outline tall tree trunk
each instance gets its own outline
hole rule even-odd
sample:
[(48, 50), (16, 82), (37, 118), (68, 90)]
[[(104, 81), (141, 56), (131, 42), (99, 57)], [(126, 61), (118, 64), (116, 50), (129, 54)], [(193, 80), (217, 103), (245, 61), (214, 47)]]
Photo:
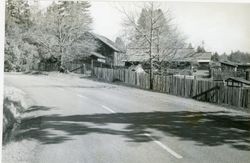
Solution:
[(153, 89), (153, 73), (152, 66), (153, 66), (152, 62), (152, 58), (150, 56), (150, 89)]
[(150, 64), (150, 89), (153, 89), (153, 62), (152, 58), (153, 60), (152, 56), (153, 58), (152, 53), (152, 46), (153, 46), (152, 42), (153, 38), (152, 39), (153, 35), (153, 3), (151, 3), (151, 16), (150, 20), (151, 18), (150, 27), (150, 37), (149, 48)]

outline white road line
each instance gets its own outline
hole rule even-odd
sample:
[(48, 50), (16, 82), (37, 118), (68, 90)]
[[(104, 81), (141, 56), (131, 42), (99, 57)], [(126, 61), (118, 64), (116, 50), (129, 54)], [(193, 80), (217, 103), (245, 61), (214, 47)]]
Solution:
[[(165, 150), (178, 159), (184, 158), (183, 157), (168, 147), (159, 141), (155, 139), (149, 134), (145, 133), (144, 135), (148, 137), (153, 140), (154, 144), (155, 143)], [(104, 105), (102, 105), (103, 108), (112, 113), (115, 113), (115, 111), (114, 111), (110, 108)]]
[(115, 111), (114, 111), (108, 107), (104, 105), (102, 105), (103, 108), (112, 113), (115, 113)]
[(183, 157), (168, 147), (159, 141), (155, 139), (149, 134), (145, 134), (147, 133), (143, 134), (153, 140), (153, 142), (154, 142), (165, 150), (178, 159), (184, 158)]
[(83, 98), (89, 98), (87, 97), (79, 94), (76, 96)]
[(65, 91), (65, 89), (63, 88), (59, 88), (61, 87), (57, 88), (60, 90)]

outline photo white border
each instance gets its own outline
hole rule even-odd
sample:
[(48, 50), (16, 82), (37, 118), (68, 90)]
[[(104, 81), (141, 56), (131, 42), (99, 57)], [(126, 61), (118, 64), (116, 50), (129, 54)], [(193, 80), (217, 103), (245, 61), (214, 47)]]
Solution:
[[(4, 20), (5, 14), (5, 0), (1, 0), (0, 3), (0, 111), (1, 109), (0, 116), (0, 134), (2, 135), (3, 116), (3, 85), (4, 77), (3, 79), (4, 71), (4, 40), (5, 18)], [(0, 146), (2, 150), (2, 138), (2, 136), (0, 140)], [(0, 162), (2, 162), (2, 151), (0, 153)]]
[[(0, 116), (0, 132), (2, 136), (2, 125), (3, 107), (3, 93), (4, 75), (4, 41), (5, 17), (5, 1), (7, 0), (0, 0), (0, 107), (1, 111)], [(180, 2), (208, 2), (225, 3), (250, 3), (250, 0), (157, 0), (159, 1), (163, 1)], [(136, 1), (134, 0), (114, 0), (113, 1), (118, 1)], [(2, 152), (0, 152), (0, 162), (2, 162)], [(2, 139), (1, 137), (0, 143), (1, 149), (2, 147)], [(103, 1), (110, 2), (112, 1), (112, 0), (102, 0)], [(39, 0), (42, 1), (53, 1), (51, 0)], [(101, 1), (101, 0), (89, 0), (90, 1)], [(137, 1), (144, 1), (146, 0), (135, 0)], [(156, 0), (150, 0), (153, 1), (158, 1)], [(71, 1), (73, 0), (69, 0)]]

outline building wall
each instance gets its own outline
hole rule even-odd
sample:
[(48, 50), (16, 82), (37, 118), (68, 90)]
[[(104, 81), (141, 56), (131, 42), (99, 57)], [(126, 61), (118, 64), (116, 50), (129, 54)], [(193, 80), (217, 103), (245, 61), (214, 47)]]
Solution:
[(114, 66), (125, 66), (125, 62), (121, 61), (124, 59), (124, 55), (126, 54), (118, 52), (114, 52)]
[(209, 62), (198, 62), (198, 69), (203, 70), (209, 70), (210, 65)]
[(98, 50), (97, 48), (96, 52), (101, 54), (106, 57), (105, 59), (105, 63), (110, 65), (114, 65), (114, 50), (105, 44), (100, 41), (98, 41), (98, 46), (99, 44)]
[(224, 65), (226, 64), (221, 64), (221, 70), (224, 71), (236, 71), (236, 67), (232, 66)]

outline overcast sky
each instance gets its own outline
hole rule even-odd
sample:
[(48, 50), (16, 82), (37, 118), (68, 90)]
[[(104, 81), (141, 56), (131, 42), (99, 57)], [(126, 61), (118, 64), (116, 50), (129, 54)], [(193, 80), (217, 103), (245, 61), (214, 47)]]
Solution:
[[(239, 50), (247, 52), (250, 52), (250, 23), (249, 19), (250, 15), (250, 4), (239, 3), (241, 4), (233, 3), (220, 3), (208, 2), (204, 3), (200, 2), (166, 2), (161, 6), (164, 8), (169, 8), (174, 16), (179, 29), (187, 38), (187, 42), (191, 42), (195, 46), (200, 45), (203, 39), (205, 41), (205, 49), (213, 52), (216, 51), (220, 53), (229, 52), (232, 50)], [(136, 11), (141, 2), (136, 3), (134, 2), (108, 2), (94, 1), (90, 10), (93, 20), (93, 30), (97, 33), (105, 36), (113, 40), (121, 34), (123, 16), (117, 8), (117, 6), (123, 6), (128, 9), (132, 8)], [(49, 1), (41, 1), (40, 3), (43, 7), (48, 5)]]

